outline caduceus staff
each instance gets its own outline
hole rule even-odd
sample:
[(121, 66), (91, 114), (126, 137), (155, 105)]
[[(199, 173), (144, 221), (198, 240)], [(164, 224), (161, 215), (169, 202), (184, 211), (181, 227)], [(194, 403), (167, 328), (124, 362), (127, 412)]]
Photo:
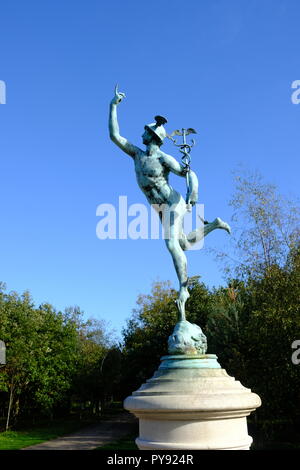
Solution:
[[(167, 137), (172, 140), (172, 141), (176, 147), (179, 147), (179, 151), (184, 155), (181, 157), (182, 163), (186, 171), (186, 176), (187, 194), (189, 194), (189, 175), (191, 162), (191, 158), (190, 153), (192, 148), (196, 143), (195, 139), (191, 139), (191, 144), (187, 144), (186, 137), (191, 134), (197, 134), (196, 130), (192, 128), (184, 129), (183, 127), (182, 130), (174, 130), (169, 136), (167, 133)], [(183, 142), (179, 145), (173, 137), (174, 135), (183, 137)], [(187, 209), (189, 211), (191, 211), (191, 206), (189, 205)], [(188, 200), (185, 201), (188, 203)]]

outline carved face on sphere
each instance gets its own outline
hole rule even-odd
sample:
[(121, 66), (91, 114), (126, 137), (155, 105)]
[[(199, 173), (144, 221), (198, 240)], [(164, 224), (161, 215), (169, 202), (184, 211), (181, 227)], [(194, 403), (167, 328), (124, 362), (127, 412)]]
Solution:
[(168, 350), (169, 354), (205, 354), (207, 349), (207, 342), (206, 337), (199, 326), (195, 324), (192, 324), (186, 321), (181, 321), (176, 324), (175, 328), (172, 334), (168, 340)]

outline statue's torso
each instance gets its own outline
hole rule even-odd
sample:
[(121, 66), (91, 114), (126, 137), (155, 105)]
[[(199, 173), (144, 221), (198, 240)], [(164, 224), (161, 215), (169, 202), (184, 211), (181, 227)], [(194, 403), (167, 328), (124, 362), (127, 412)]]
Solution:
[(136, 175), (139, 186), (151, 204), (169, 204), (171, 195), (173, 191), (168, 182), (169, 171), (164, 166), (161, 161), (162, 157), (161, 152), (148, 155), (143, 151), (141, 149), (134, 159)]

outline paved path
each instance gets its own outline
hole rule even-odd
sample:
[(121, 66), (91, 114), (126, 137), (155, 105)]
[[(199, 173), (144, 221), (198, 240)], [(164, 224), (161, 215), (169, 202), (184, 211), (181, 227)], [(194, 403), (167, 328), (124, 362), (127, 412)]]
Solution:
[(68, 435), (61, 437), (39, 444), (27, 447), (21, 450), (90, 450), (116, 440), (133, 432), (136, 428), (136, 424), (137, 420), (132, 415), (125, 411), (102, 420), (98, 424), (87, 427)]

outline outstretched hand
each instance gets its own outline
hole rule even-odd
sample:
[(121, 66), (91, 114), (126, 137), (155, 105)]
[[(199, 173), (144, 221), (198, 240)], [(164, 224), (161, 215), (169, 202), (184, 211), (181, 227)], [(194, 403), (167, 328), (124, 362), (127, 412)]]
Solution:
[(115, 94), (114, 98), (113, 98), (111, 103), (117, 105), (125, 98), (125, 93), (119, 92), (118, 89), (118, 83), (115, 87)]

